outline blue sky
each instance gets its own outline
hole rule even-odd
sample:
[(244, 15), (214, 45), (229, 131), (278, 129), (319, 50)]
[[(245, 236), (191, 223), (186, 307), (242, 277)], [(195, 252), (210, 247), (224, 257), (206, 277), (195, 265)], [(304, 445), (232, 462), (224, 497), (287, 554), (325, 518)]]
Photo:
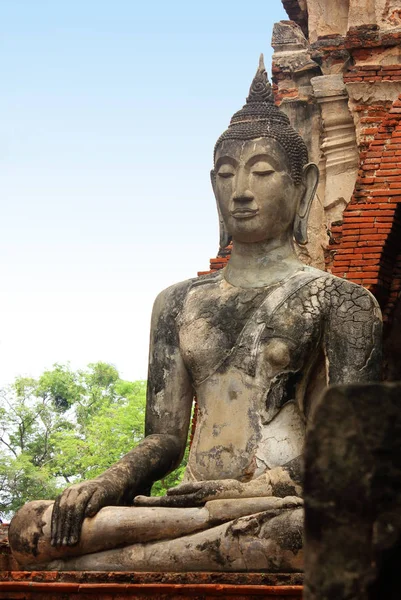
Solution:
[(190, 2), (181, 0), (141, 2), (134, 0), (1, 0), (0, 5), (0, 59), (2, 76), (0, 147), (2, 201), (0, 205), (0, 384), (10, 383), (17, 374), (36, 376), (54, 363), (70, 361), (75, 368), (100, 360), (114, 363), (126, 379), (146, 378), (150, 312), (155, 295), (162, 289), (208, 268), (209, 257), (216, 255), (218, 244), (217, 216), (209, 178), (214, 143), (227, 126), (232, 114), (242, 106), (262, 51), (269, 71), (271, 59), (270, 41), (273, 23), (287, 17), (279, 0), (254, 0), (251, 4), (232, 0)]

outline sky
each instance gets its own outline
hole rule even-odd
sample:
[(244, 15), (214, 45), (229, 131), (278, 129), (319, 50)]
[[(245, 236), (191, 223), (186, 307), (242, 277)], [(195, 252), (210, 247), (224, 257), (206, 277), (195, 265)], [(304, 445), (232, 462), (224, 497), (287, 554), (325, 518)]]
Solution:
[(69, 363), (75, 369), (100, 360), (114, 364), (124, 379), (146, 379), (150, 318), (153, 301), (160, 290), (209, 268), (209, 259), (219, 251), (217, 215), (209, 178), (215, 141), (228, 125), (231, 115), (243, 105), (262, 51), (270, 75), (272, 29), (274, 22), (288, 18), (279, 0), (255, 0), (250, 4), (236, 0), (179, 0), (143, 2), (129, 0), (0, 0), (0, 69), (2, 84), (0, 107), (0, 385), (10, 384), (19, 375), (36, 377), (55, 363)]

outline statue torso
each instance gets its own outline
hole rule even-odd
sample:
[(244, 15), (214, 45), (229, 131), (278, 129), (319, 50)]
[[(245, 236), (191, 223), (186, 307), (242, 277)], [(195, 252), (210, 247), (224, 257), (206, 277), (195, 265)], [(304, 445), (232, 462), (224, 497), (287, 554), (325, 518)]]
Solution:
[(302, 453), (305, 423), (303, 400), (311, 371), (318, 361), (325, 310), (325, 293), (330, 276), (314, 269), (304, 269), (281, 284), (267, 288), (248, 289), (232, 287), (221, 275), (197, 281), (189, 290), (177, 321), (180, 348), (184, 361), (193, 381), (199, 408), (196, 430), (191, 450), (187, 475), (188, 479), (214, 479), (235, 478), (246, 481), (261, 474), (267, 469), (284, 464)]

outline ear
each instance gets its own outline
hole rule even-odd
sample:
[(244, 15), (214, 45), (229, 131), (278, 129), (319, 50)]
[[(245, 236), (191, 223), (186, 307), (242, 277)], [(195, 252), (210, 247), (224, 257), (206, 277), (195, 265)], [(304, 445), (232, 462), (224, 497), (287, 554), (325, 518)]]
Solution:
[(319, 179), (319, 170), (316, 164), (312, 163), (308, 163), (303, 170), (302, 180), (303, 192), (299, 204), (298, 210), (294, 222), (294, 237), (296, 242), (301, 245), (305, 245), (308, 241), (307, 232), (308, 219), (313, 199), (315, 195)]
[(216, 174), (213, 168), (210, 173), (211, 180), (213, 191), (215, 196), (218, 214), (219, 222), (219, 253), (231, 242), (231, 238), (228, 233), (221, 213), (217, 196), (216, 191)]

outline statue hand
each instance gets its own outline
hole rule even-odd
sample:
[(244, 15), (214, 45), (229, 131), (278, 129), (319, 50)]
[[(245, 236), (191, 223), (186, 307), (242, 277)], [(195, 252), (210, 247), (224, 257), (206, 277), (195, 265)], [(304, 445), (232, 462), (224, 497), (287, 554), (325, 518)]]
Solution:
[(232, 479), (226, 480), (214, 480), (182, 484), (168, 490), (167, 496), (155, 497), (137, 496), (134, 501), (135, 506), (146, 506), (175, 507), (179, 508), (201, 506), (210, 500), (219, 499), (236, 498), (244, 496), (245, 484)]
[(93, 517), (101, 508), (118, 503), (120, 492), (110, 481), (97, 479), (72, 485), (65, 490), (55, 501), (52, 514), (51, 533), (51, 544), (56, 547), (65, 546), (71, 546), (75, 545), (79, 542), (82, 524), (86, 517)]

